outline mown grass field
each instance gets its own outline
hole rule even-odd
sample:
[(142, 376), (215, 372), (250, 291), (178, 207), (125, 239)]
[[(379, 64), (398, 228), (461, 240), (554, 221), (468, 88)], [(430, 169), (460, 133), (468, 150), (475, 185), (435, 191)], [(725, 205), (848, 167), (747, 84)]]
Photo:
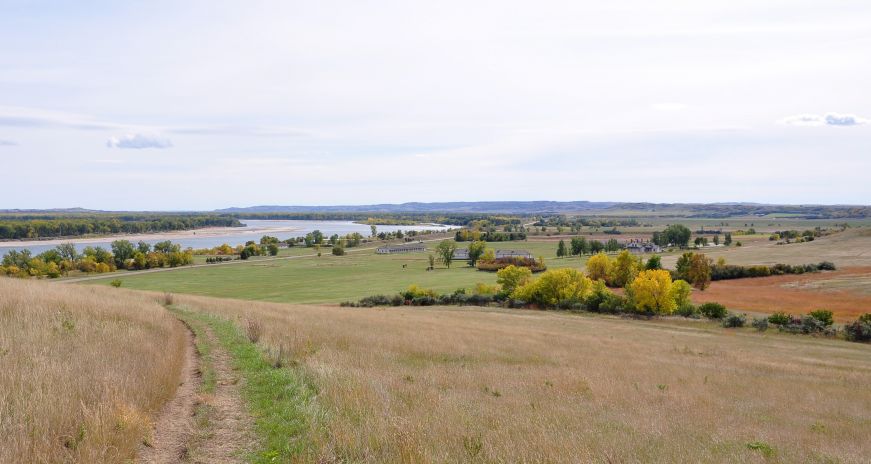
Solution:
[[(108, 278), (87, 282), (107, 285), (112, 280), (121, 278), (123, 287), (128, 288), (291, 303), (332, 303), (357, 299), (377, 293), (392, 294), (416, 284), (442, 292), (451, 292), (459, 288), (471, 288), (478, 282), (495, 284), (495, 273), (477, 271), (463, 262), (454, 262), (449, 270), (438, 264), (435, 270), (428, 272), (428, 253), (419, 253), (396, 255), (377, 255), (374, 250), (359, 250), (340, 257), (333, 256), (325, 249), (321, 257), (306, 256), (298, 259), (254, 261), (229, 265), (218, 265), (145, 274), (130, 272), (117, 273)], [(587, 259), (578, 257), (557, 259), (555, 242), (528, 242), (489, 243), (490, 248), (525, 249), (537, 256), (542, 256), (551, 268), (572, 266), (580, 268)], [(429, 242), (427, 246), (431, 249), (435, 247), (436, 242)]]
[(187, 310), (215, 314), (243, 325), (253, 320), (263, 325), (262, 349), (284, 354), (289, 364), (302, 371), (315, 387), (322, 421), (307, 436), (316, 451), (305, 459), (310, 462), (815, 462), (863, 463), (871, 452), (871, 346), (840, 341), (724, 328), (706, 322), (644, 321), (540, 311), (442, 307), (370, 309), (264, 303), (177, 295), (177, 305)]
[(186, 341), (186, 329), (151, 296), (129, 292), (120, 293), (108, 288), (67, 286), (0, 277), (0, 463), (74, 462), (129, 462), (134, 458), (137, 448), (149, 439), (153, 419), (160, 408), (175, 393)]

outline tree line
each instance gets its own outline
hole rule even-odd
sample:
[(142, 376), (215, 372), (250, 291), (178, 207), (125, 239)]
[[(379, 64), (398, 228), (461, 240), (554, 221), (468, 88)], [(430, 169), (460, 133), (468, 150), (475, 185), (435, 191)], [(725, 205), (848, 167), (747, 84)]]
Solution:
[(46, 215), (0, 215), (0, 240), (33, 239), (97, 235), (145, 233), (195, 229), (209, 227), (237, 227), (242, 225), (237, 218), (224, 215), (111, 215), (107, 214), (95, 216), (60, 216), (54, 217)]

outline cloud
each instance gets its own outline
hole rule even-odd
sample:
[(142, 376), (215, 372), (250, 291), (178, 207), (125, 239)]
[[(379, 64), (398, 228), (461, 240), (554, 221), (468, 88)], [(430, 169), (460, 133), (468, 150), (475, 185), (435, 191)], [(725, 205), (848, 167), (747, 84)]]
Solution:
[(790, 116), (780, 121), (784, 124), (798, 126), (840, 126), (845, 127), (865, 124), (869, 122), (867, 119), (850, 114), (840, 114), (831, 112), (824, 115), (808, 114), (803, 114)]
[(0, 139), (0, 146), (16, 146), (18, 145), (15, 141), (7, 140)]
[(156, 148), (161, 149), (173, 147), (171, 140), (154, 135), (144, 134), (128, 134), (123, 136), (110, 138), (107, 142), (107, 147), (111, 148), (130, 149), (135, 149)]

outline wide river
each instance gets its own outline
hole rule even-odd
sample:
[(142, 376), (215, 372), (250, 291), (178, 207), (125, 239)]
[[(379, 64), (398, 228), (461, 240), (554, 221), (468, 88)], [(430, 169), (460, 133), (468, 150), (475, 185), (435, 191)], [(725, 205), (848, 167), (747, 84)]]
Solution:
[[(327, 237), (334, 234), (345, 235), (356, 231), (367, 238), (372, 231), (369, 225), (345, 221), (274, 220), (261, 220), (239, 219), (245, 227), (203, 229), (197, 230), (142, 234), (96, 238), (53, 239), (42, 242), (0, 242), (0, 257), (10, 250), (19, 250), (28, 249), (35, 255), (54, 247), (59, 243), (75, 243), (80, 252), (85, 246), (100, 246), (108, 249), (113, 240), (126, 239), (135, 243), (141, 240), (151, 244), (166, 240), (179, 244), (184, 248), (211, 248), (226, 243), (234, 246), (250, 240), (258, 241), (261, 236), (266, 235), (275, 236), (282, 240), (303, 236), (315, 230), (319, 230)], [(451, 226), (428, 224), (419, 225), (402, 225), (398, 226), (376, 225), (378, 232), (385, 232), (419, 230), (447, 230)]]

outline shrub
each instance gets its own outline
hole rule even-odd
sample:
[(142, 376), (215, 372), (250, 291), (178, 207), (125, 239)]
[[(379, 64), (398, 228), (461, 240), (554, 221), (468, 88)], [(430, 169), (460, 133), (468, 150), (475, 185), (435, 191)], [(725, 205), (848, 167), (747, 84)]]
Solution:
[(833, 315), (832, 311), (822, 309), (811, 311), (808, 315), (822, 323), (827, 327), (831, 326), (833, 323)]
[(675, 314), (685, 317), (690, 318), (700, 318), (699, 309), (690, 303), (685, 303), (677, 308)]
[(817, 267), (820, 270), (836, 270), (836, 267), (834, 263), (827, 261), (823, 261), (818, 264)]
[(845, 338), (849, 341), (858, 342), (871, 342), (871, 313), (866, 313), (861, 316), (855, 321), (844, 325)]
[(413, 306), (431, 306), (436, 304), (436, 300), (433, 296), (425, 295), (426, 296), (421, 296), (413, 298), (411, 302)]
[(789, 324), (792, 318), (784, 312), (779, 311), (769, 316), (768, 321), (769, 323), (780, 326)]
[(613, 293), (609, 293), (603, 302), (599, 306), (599, 312), (615, 314), (625, 311), (628, 306), (628, 302), (627, 299), (619, 295)]
[(760, 318), (754, 318), (752, 322), (752, 326), (758, 331), (763, 332), (768, 329), (769, 319), (762, 317)]
[(730, 313), (723, 318), (723, 327), (728, 328), (736, 328), (743, 327), (746, 323), (746, 315), (742, 314)]
[(114, 279), (116, 280), (112, 280), (110, 283), (111, 286), (117, 288), (121, 287), (122, 283), (122, 281), (118, 279)]
[(699, 312), (706, 317), (710, 319), (722, 319), (727, 316), (727, 311), (725, 307), (719, 303), (713, 302), (707, 302), (709, 303), (704, 303), (698, 307)]
[(564, 302), (583, 301), (592, 291), (593, 284), (591, 280), (576, 269), (564, 268), (544, 272), (539, 278), (529, 281), (517, 288), (512, 294), (513, 298), (528, 301), (546, 307), (555, 307)]
[(174, 297), (172, 293), (165, 292), (163, 298), (163, 304), (167, 306), (173, 305), (174, 301)]

